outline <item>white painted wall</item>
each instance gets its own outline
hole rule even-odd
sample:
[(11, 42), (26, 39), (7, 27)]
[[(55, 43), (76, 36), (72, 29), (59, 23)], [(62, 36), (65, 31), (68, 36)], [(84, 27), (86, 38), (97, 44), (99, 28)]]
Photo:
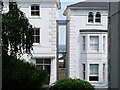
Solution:
[[(74, 9), (70, 10), (69, 7), (66, 13), (66, 16), (67, 20), (70, 20), (67, 26), (67, 59), (68, 59), (67, 63), (68, 77), (74, 78), (78, 78), (83, 79), (83, 70), (82, 64), (85, 63), (86, 65), (86, 80), (89, 81), (89, 64), (99, 64), (99, 81), (97, 82), (90, 82), (97, 87), (103, 87), (101, 88), (107, 87), (107, 58), (108, 60), (107, 53), (107, 45), (106, 45), (106, 49), (104, 53), (103, 51), (102, 48), (103, 39), (102, 41), (103, 34), (107, 38), (107, 34), (106, 32), (102, 33), (98, 33), (92, 32), (93, 33), (87, 32), (81, 33), (80, 30), (89, 29), (108, 30), (107, 28), (108, 20), (107, 22), (108, 11), (106, 10), (72, 10)], [(97, 52), (95, 53), (90, 51), (89, 42), (90, 44), (89, 36), (91, 35), (95, 35), (99, 36), (99, 44), (100, 42), (99, 52)], [(100, 12), (102, 17), (101, 22), (100, 24), (96, 23), (90, 24), (92, 23), (88, 23), (88, 16), (87, 16), (89, 12), (94, 12), (92, 13), (96, 14), (96, 12)], [(82, 50), (82, 35), (85, 35), (87, 39), (86, 44), (86, 46), (87, 50), (85, 51)], [(103, 82), (103, 75), (101, 74), (103, 70), (102, 71), (102, 66), (104, 62), (106, 65), (106, 71), (105, 82)], [(106, 38), (106, 44), (107, 44), (107, 40)]]

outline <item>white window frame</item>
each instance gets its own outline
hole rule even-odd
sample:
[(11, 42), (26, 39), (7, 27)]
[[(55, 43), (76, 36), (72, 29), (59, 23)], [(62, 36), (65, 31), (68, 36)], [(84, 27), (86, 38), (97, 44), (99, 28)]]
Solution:
[(36, 27), (33, 29), (37, 29), (35, 28), (39, 29), (39, 35), (34, 35), (35, 31), (32, 32), (34, 32), (33, 35), (33, 42), (35, 37), (35, 36), (39, 36), (39, 42), (34, 42), (33, 45), (36, 45), (41, 43), (41, 28), (40, 27)]
[[(102, 16), (100, 11), (95, 11), (97, 12), (93, 11), (89, 11), (87, 14), (87, 19), (86, 22), (87, 20), (86, 26), (103, 26), (102, 21)], [(101, 22), (95, 22), (96, 17), (96, 13), (99, 12), (101, 16)], [(93, 14), (93, 22), (88, 22), (89, 17), (88, 16), (89, 16), (89, 12), (92, 12)]]
[[(41, 18), (41, 5), (38, 3), (32, 3), (34, 4), (30, 4), (29, 9), (29, 18)], [(38, 5), (39, 7), (39, 16), (32, 16), (31, 13), (31, 6), (34, 5)]]
[[(99, 42), (100, 38), (99, 35), (90, 35), (89, 38), (89, 42), (90, 40), (89, 44), (89, 48), (90, 52), (99, 52), (99, 46), (100, 48)], [(91, 50), (91, 37), (98, 37), (98, 50)]]
[[(99, 66), (101, 66), (97, 63), (90, 63), (89, 66), (89, 77), (88, 77), (90, 82), (99, 82), (99, 76), (100, 78), (99, 73)], [(94, 75), (90, 74), (90, 65), (98, 65), (98, 75), (92, 74)], [(98, 81), (96, 80), (97, 81), (92, 81), (90, 80), (90, 76), (94, 76), (98, 77)]]

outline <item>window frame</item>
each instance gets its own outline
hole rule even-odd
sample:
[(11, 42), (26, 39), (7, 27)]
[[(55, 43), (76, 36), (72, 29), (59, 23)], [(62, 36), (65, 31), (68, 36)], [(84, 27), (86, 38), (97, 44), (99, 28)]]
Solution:
[(83, 80), (87, 79), (86, 78), (86, 64), (85, 63), (81, 64), (83, 65)]
[[(101, 66), (97, 63), (90, 63), (89, 66), (89, 81), (92, 82), (99, 82), (99, 66)], [(90, 74), (91, 69), (90, 71), (90, 65), (98, 65), (98, 74), (97, 75), (93, 74), (94, 75)], [(98, 80), (90, 80), (90, 77), (94, 76), (92, 77), (98, 77)]]
[[(40, 41), (41, 37), (40, 39), (41, 34), (40, 30), (41, 32), (41, 28), (37, 27), (35, 27), (33, 33), (33, 38), (34, 44), (33, 42), (34, 46), (36, 44), (40, 44), (41, 43), (41, 39)], [(35, 35), (35, 29), (39, 29), (39, 35)], [(39, 37), (39, 42), (35, 42), (35, 37), (39, 36), (37, 37)]]
[(82, 46), (84, 52), (86, 49), (86, 36), (82, 36)]
[[(87, 18), (88, 16), (88, 18), (87, 22), (90, 23), (94, 23), (94, 13), (93, 12), (89, 12)], [(92, 17), (90, 17), (90, 13), (92, 13)], [(92, 19), (92, 21), (88, 21), (91, 19)]]
[(103, 36), (103, 52), (107, 51), (106, 50), (106, 36)]
[[(89, 48), (90, 52), (99, 52), (99, 47), (100, 47), (99, 43), (100, 45), (99, 41), (100, 39), (99, 35), (90, 35), (89, 38), (89, 42), (90, 40), (89, 44)], [(92, 50), (91, 47), (91, 43), (92, 45), (91, 41), (91, 37), (98, 37), (98, 42), (97, 46), (98, 44), (98, 49), (96, 50)]]
[[(95, 17), (95, 24), (96, 23), (101, 23), (101, 14), (100, 12), (96, 12)], [(100, 15), (100, 17), (97, 17), (97, 15)], [(97, 21), (96, 20), (100, 20), (99, 22)]]
[[(34, 4), (30, 4), (29, 9), (29, 18), (41, 18), (41, 5), (37, 3), (32, 3)], [(31, 12), (31, 6), (34, 5), (39, 6), (39, 16), (35, 15), (37, 16), (33, 15), (32, 17)]]

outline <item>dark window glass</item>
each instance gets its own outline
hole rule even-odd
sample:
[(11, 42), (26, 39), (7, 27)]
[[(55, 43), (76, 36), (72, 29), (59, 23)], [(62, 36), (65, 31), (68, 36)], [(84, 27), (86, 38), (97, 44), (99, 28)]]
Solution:
[(44, 59), (44, 63), (46, 64), (50, 64), (51, 60), (49, 59)]
[(98, 76), (90, 76), (89, 79), (89, 81), (98, 81)]
[(92, 22), (92, 24), (94, 20), (93, 16), (94, 17), (92, 12), (89, 12), (88, 18), (88, 22)]
[(100, 23), (101, 21), (101, 15), (99, 11), (98, 13), (97, 11), (96, 16), (95, 22), (96, 22)]
[(39, 5), (32, 5), (31, 8), (31, 16), (40, 16), (40, 14)]
[(36, 59), (36, 64), (43, 64), (43, 59)]
[(40, 43), (40, 29), (38, 28), (34, 28), (34, 33), (33, 37), (34, 39), (34, 43)]

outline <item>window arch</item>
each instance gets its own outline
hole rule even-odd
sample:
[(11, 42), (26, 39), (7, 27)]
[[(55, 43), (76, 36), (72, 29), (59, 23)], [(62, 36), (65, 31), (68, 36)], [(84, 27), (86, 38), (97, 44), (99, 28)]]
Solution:
[(93, 24), (94, 18), (93, 12), (89, 12), (88, 18), (88, 22), (92, 22)]
[(100, 12), (97, 12), (95, 18), (96, 16), (95, 21), (96, 22), (100, 23), (101, 21), (101, 16)]

